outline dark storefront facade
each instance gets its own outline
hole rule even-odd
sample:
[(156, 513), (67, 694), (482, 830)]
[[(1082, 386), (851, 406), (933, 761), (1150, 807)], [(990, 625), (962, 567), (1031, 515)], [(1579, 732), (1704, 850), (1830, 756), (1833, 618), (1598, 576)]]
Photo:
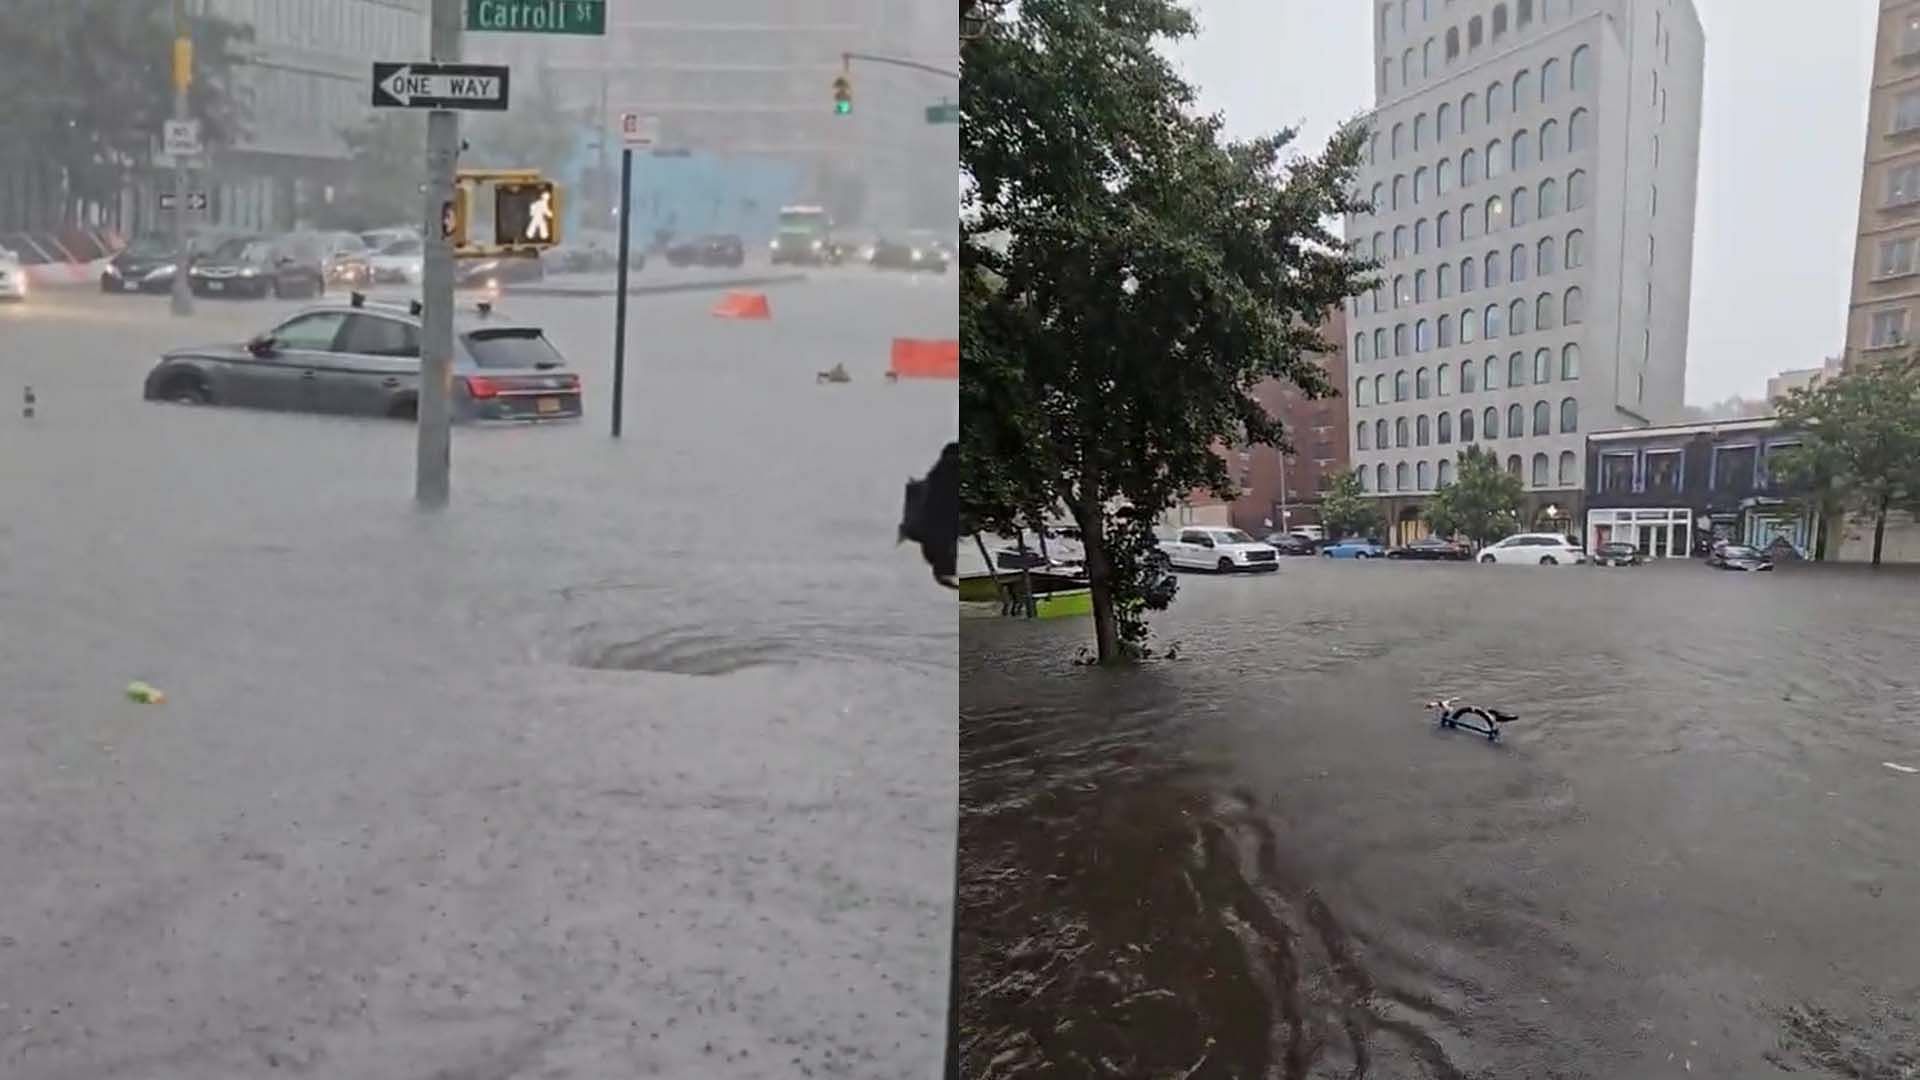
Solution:
[(1683, 558), (1702, 553), (1718, 538), (1810, 558), (1818, 545), (1818, 518), (1788, 505), (1790, 494), (1772, 478), (1769, 459), (1801, 442), (1796, 434), (1781, 430), (1773, 417), (1602, 432), (1589, 435), (1585, 535), (1588, 550), (1608, 541), (1631, 542), (1648, 558)]

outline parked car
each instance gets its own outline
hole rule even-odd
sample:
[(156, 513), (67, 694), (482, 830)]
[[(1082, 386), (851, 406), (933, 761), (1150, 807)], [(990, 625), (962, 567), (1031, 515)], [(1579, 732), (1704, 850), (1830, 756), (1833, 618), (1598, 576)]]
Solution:
[(368, 261), (374, 283), (418, 284), (422, 282), (424, 273), (424, 245), (418, 238), (409, 236), (391, 240), (374, 252)]
[(1440, 561), (1464, 561), (1470, 558), (1470, 553), (1466, 547), (1441, 537), (1428, 536), (1387, 552), (1386, 557), (1390, 559)]
[(318, 254), (297, 243), (260, 237), (237, 237), (223, 242), (189, 268), (189, 285), (195, 295), (205, 297), (316, 297), (324, 294), (326, 283)]
[(1478, 561), (1484, 564), (1566, 565), (1584, 564), (1587, 560), (1585, 552), (1567, 536), (1551, 533), (1523, 533), (1510, 536), (1482, 550)]
[(1362, 538), (1347, 538), (1321, 547), (1322, 557), (1341, 559), (1351, 558), (1358, 559), (1380, 558), (1385, 556), (1387, 550), (1374, 540)]
[(496, 289), (503, 284), (544, 280), (545, 273), (543, 260), (537, 251), (532, 253), (455, 261), (456, 287)]
[(672, 244), (665, 251), (669, 265), (677, 267), (699, 266), (712, 267), (738, 267), (744, 264), (744, 246), (739, 236), (727, 234), (711, 234)]
[(102, 292), (113, 293), (139, 292), (164, 293), (171, 291), (178, 253), (171, 236), (150, 235), (137, 238), (108, 261), (101, 273), (99, 282)]
[(1172, 566), (1177, 569), (1216, 571), (1222, 573), (1241, 571), (1272, 571), (1278, 569), (1278, 553), (1273, 547), (1255, 540), (1248, 534), (1238, 529), (1223, 527), (1196, 527), (1182, 528), (1175, 540), (1161, 540), (1159, 547), (1168, 557)]
[(357, 287), (371, 283), (372, 279), (370, 260), (373, 252), (359, 235), (351, 232), (327, 232), (313, 235), (312, 242), (318, 251), (326, 281), (330, 284)]
[(1316, 547), (1314, 540), (1304, 536), (1293, 534), (1274, 533), (1263, 538), (1263, 542), (1274, 548), (1281, 556), (1310, 556), (1315, 553)]
[(0, 299), (10, 299), (16, 301), (23, 301), (27, 298), (28, 286), (24, 268), (17, 254), (8, 248), (0, 247)]
[[(144, 396), (148, 400), (405, 418), (416, 416), (420, 375), (421, 320), (415, 305), (375, 304), (356, 293), (351, 303), (310, 307), (246, 342), (175, 350), (164, 354), (145, 379)], [(581, 414), (581, 382), (539, 327), (515, 322), (483, 304), (456, 312), (454, 323), (453, 406), (455, 419), (530, 421), (577, 419)]]
[(1632, 566), (1641, 565), (1644, 561), (1636, 545), (1621, 541), (1611, 541), (1598, 546), (1592, 555), (1592, 563), (1597, 566)]
[(945, 241), (928, 230), (911, 230), (900, 236), (878, 239), (868, 262), (875, 268), (931, 272), (944, 274), (948, 272), (952, 256), (951, 250)]
[(1774, 564), (1772, 558), (1755, 548), (1739, 545), (1727, 544), (1717, 546), (1708, 559), (1708, 565), (1721, 569), (1752, 572), (1773, 570)]
[(381, 251), (397, 243), (407, 240), (418, 242), (422, 240), (419, 229), (414, 226), (392, 226), (361, 232), (359, 235), (365, 247), (376, 252)]

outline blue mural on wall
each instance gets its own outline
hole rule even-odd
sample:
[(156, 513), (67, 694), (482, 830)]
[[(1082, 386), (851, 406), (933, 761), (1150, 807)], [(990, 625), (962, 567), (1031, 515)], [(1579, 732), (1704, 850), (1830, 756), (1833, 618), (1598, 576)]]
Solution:
[[(635, 151), (631, 192), (631, 226), (635, 246), (645, 247), (663, 230), (682, 236), (713, 232), (737, 234), (753, 242), (774, 234), (780, 206), (809, 201), (807, 169), (789, 162), (749, 157), (719, 156), (695, 150), (672, 150), (659, 153)], [(565, 189), (577, 193), (587, 190), (586, 180), (599, 165), (599, 135), (591, 130), (582, 132), (559, 177)], [(617, 227), (611, 216), (599, 221), (600, 213), (586, 198), (565, 199), (563, 228), (570, 230), (614, 231)], [(617, 145), (606, 153), (617, 186), (620, 156)]]

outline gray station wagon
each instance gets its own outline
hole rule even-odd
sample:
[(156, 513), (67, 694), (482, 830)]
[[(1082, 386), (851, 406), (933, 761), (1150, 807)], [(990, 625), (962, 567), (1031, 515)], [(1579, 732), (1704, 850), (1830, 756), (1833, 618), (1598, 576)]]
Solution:
[[(375, 304), (356, 294), (351, 303), (308, 308), (243, 344), (193, 347), (166, 352), (145, 379), (144, 396), (151, 400), (413, 419), (417, 412), (421, 329), (418, 305)], [(579, 418), (583, 406), (580, 380), (539, 328), (516, 323), (483, 304), (462, 307), (454, 316), (453, 409), (457, 420), (541, 421)]]

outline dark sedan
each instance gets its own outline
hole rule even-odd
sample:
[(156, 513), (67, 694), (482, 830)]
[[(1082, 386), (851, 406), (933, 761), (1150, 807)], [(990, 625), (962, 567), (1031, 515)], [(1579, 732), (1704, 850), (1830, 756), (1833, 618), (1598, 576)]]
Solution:
[(1309, 538), (1292, 534), (1273, 533), (1263, 538), (1262, 542), (1272, 547), (1282, 556), (1313, 556), (1316, 552), (1316, 544)]
[(1598, 566), (1632, 566), (1641, 565), (1644, 561), (1637, 547), (1631, 543), (1619, 541), (1612, 541), (1598, 546), (1593, 555), (1593, 565)]
[(665, 254), (669, 265), (677, 267), (701, 266), (706, 267), (738, 267), (744, 264), (744, 246), (740, 237), (736, 235), (714, 234), (676, 243), (668, 247)]
[(1429, 536), (1414, 541), (1406, 545), (1388, 551), (1386, 557), (1390, 559), (1414, 560), (1467, 561), (1471, 554), (1464, 546), (1442, 538)]
[(165, 293), (171, 291), (178, 254), (171, 237), (155, 236), (139, 238), (112, 258), (102, 271), (99, 281), (101, 291), (109, 293)]
[(870, 263), (874, 268), (939, 273), (947, 273), (951, 262), (951, 250), (945, 242), (934, 234), (923, 231), (914, 231), (897, 238), (883, 238), (875, 244)]
[[(374, 304), (355, 294), (353, 303), (310, 308), (247, 342), (182, 349), (165, 353), (145, 379), (144, 396), (150, 400), (413, 419), (418, 403), (421, 322), (415, 305)], [(581, 381), (538, 327), (518, 324), (480, 304), (455, 312), (453, 415), (460, 420), (542, 421), (579, 418), (582, 405)]]
[(1719, 569), (1752, 572), (1773, 570), (1774, 566), (1773, 560), (1764, 553), (1751, 547), (1736, 545), (1716, 546), (1707, 563)]
[(195, 262), (189, 272), (189, 283), (194, 294), (203, 297), (315, 297), (325, 294), (326, 281), (321, 259), (317, 251), (291, 243), (259, 237), (241, 237), (226, 241)]

